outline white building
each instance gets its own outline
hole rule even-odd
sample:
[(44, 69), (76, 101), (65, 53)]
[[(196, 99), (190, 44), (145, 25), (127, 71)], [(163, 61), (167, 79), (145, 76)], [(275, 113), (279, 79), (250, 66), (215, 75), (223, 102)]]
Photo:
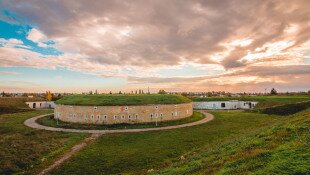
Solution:
[(230, 101), (210, 101), (194, 102), (193, 104), (193, 108), (196, 109), (210, 109), (214, 110), (219, 109), (227, 110), (238, 109), (250, 109), (254, 108), (257, 104), (259, 102), (241, 101), (236, 100), (232, 100)]
[(45, 109), (51, 108), (55, 108), (55, 103), (52, 101), (37, 101), (35, 102), (25, 102), (29, 107), (33, 109), (38, 108), (47, 108)]

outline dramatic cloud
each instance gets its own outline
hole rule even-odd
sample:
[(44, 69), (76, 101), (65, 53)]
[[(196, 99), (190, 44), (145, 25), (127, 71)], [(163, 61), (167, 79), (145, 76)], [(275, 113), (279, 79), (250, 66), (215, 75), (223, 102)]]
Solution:
[[(0, 40), (0, 66), (25, 66), (47, 68), (63, 67), (104, 77), (127, 77), (129, 83), (151, 83), (164, 85), (169, 84), (173, 87), (178, 87), (178, 82), (195, 84), (201, 88), (210, 85), (215, 86), (229, 84), (248, 83), (254, 85), (260, 83), (286, 83), (298, 81), (297, 76), (309, 77), (308, 65), (304, 60), (310, 52), (310, 17), (310, 0), (258, 1), (231, 0), (217, 1), (213, 0), (199, 1), (162, 0), (152, 1), (145, 0), (125, 1), (116, 1), (112, 0), (98, 1), (70, 0), (63, 1), (35, 0), (24, 1), (20, 0), (0, 1), (0, 12), (9, 11), (11, 15), (0, 15), (0, 19), (14, 24), (34, 26), (29, 32), (27, 38), (42, 47), (47, 47), (46, 42), (50, 40), (56, 42), (53, 46), (64, 54), (55, 56), (47, 56), (25, 49), (17, 39)], [(180, 67), (185, 64), (208, 65), (214, 65), (205, 70), (205, 75), (197, 76), (190, 75), (181, 77), (159, 75), (158, 70)], [(220, 66), (225, 72), (216, 73)], [(303, 88), (308, 88), (310, 84), (306, 84)], [(293, 80), (285, 77), (296, 78)], [(301, 77), (300, 81), (305, 81)]]

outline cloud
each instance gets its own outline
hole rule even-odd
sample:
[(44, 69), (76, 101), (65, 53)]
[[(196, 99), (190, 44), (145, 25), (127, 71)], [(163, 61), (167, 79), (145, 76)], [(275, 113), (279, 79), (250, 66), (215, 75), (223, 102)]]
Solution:
[[(173, 84), (172, 81), (180, 82), (189, 81), (188, 77), (159, 77), (157, 71), (171, 67), (181, 67), (184, 63), (188, 64), (211, 65), (205, 73), (216, 72), (212, 65), (223, 68), (226, 72), (224, 78), (222, 72), (217, 75), (225, 81), (234, 83), (249, 82), (265, 82), (273, 80), (281, 83), (285, 75), (290, 75), (290, 71), (280, 70), (279, 66), (292, 66), (303, 67), (305, 55), (309, 54), (310, 42), (309, 9), (310, 1), (306, 0), (288, 1), (256, 0), (252, 1), (232, 0), (219, 1), (207, 0), (181, 1), (177, 0), (167, 1), (149, 1), (139, 0), (132, 2), (107, 0), (103, 1), (95, 1), (91, 3), (82, 0), (50, 1), (44, 0), (40, 1), (34, 0), (27, 1), (13, 0), (0, 2), (0, 11), (10, 11), (13, 16), (0, 15), (0, 19), (17, 24), (35, 26), (29, 32), (27, 38), (42, 47), (46, 47), (46, 41), (51, 40), (55, 41), (54, 47), (65, 54), (57, 56), (47, 56), (26, 50), (22, 48), (12, 48), (7, 45), (3, 44), (0, 54), (1, 66), (25, 66), (47, 68), (63, 67), (104, 77), (128, 77), (129, 82), (148, 82)], [(189, 75), (193, 80), (199, 81), (196, 85), (204, 86), (203, 82), (212, 80), (205, 75), (200, 79)], [(231, 76), (232, 72), (244, 77), (238, 81), (226, 80), (225, 77)], [(286, 72), (280, 75), (275, 75), (266, 69), (277, 70), (274, 74)], [(212, 83), (226, 84), (214, 78)], [(253, 74), (251, 78), (246, 78), (246, 73)], [(145, 76), (139, 78), (139, 74)], [(23, 48), (22, 43), (18, 45)], [(173, 86), (177, 86), (176, 82)]]
[(4, 75), (15, 75), (20, 73), (15, 72), (11, 72), (5, 71), (7, 72), (3, 71), (0, 71), (0, 76), (1, 74)]
[(48, 45), (43, 42), (47, 42), (48, 40), (46, 36), (40, 31), (34, 28), (33, 28), (28, 32), (27, 39), (32, 41), (38, 44), (39, 47), (47, 47)]

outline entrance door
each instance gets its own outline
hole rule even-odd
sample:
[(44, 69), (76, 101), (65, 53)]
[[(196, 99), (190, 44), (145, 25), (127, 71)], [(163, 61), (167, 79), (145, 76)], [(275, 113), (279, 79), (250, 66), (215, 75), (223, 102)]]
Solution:
[(33, 108), (36, 108), (36, 103), (33, 103)]

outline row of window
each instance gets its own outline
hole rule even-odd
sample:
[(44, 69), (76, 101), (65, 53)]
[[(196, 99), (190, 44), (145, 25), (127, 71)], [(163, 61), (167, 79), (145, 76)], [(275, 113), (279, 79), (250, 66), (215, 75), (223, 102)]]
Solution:
[[(128, 116), (124, 114), (122, 115), (114, 115), (113, 118), (115, 120), (120, 119), (125, 120), (126, 118), (131, 119), (138, 119), (141, 117), (137, 114), (133, 115), (129, 114)], [(102, 121), (100, 120), (106, 120), (108, 119), (108, 115), (100, 115), (94, 116), (96, 115), (90, 115), (90, 117), (93, 121), (96, 117), (96, 120)], [(155, 118), (162, 117), (165, 115), (162, 113), (159, 114), (157, 113), (153, 114), (150, 114), (150, 118)], [(177, 116), (181, 113), (179, 112), (173, 112), (172, 111), (171, 116)], [(76, 114), (69, 114), (68, 118), (69, 117), (72, 118), (76, 118)], [(88, 116), (86, 115), (84, 115), (84, 119), (87, 120), (88, 118)], [(55, 115), (59, 118), (61, 114), (59, 112), (58, 115)], [(188, 109), (187, 111), (187, 115), (189, 113)]]

